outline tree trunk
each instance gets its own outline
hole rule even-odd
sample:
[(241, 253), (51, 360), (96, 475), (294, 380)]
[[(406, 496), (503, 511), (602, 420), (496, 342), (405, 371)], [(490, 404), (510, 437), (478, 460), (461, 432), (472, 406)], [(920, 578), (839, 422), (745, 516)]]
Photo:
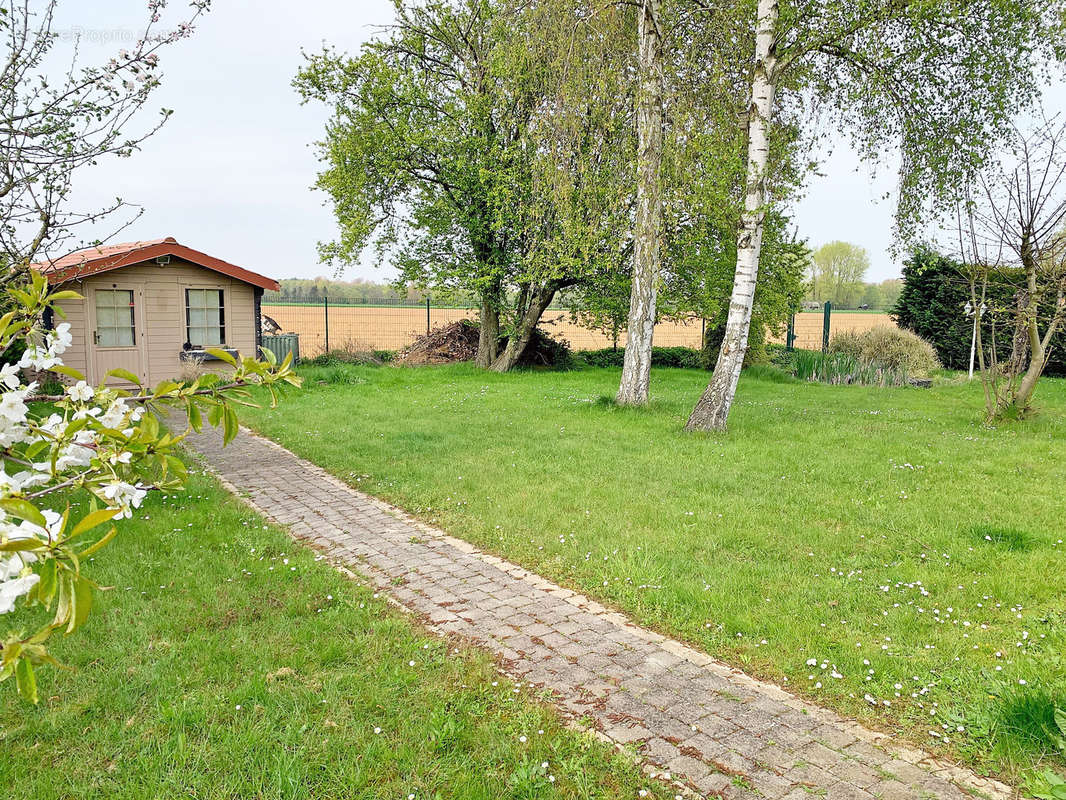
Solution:
[(751, 90), (747, 163), (747, 190), (738, 241), (735, 277), (724, 337), (711, 381), (693, 410), (685, 430), (724, 430), (735, 394), (746, 351), (758, 271), (767, 201), (766, 174), (768, 159), (768, 125), (772, 116), (776, 84), (774, 44), (775, 30), (779, 11), (777, 0), (758, 0), (755, 59)]
[(1016, 306), (1015, 313), (1015, 324), (1009, 368), (1010, 373), (1014, 375), (1021, 374), (1026, 368), (1026, 364), (1030, 354), (1030, 333), (1027, 318), (1027, 311), (1029, 304), (1029, 297), (1027, 289), (1021, 289), (1015, 295)]
[(1012, 404), (1019, 412), (1024, 413), (1030, 409), (1032, 398), (1039, 380), (1046, 366), (1048, 355), (1048, 349), (1062, 319), (1064, 302), (1061, 289), (1052, 316), (1042, 337), (1039, 328), (1039, 293), (1037, 287), (1037, 266), (1035, 262), (1027, 265), (1028, 280), (1027, 305), (1025, 312), (1028, 335), (1030, 355), (1029, 365), (1012, 399)]
[(499, 310), (497, 293), (490, 291), (484, 291), (481, 296), (479, 313), (480, 325), (478, 348), (475, 363), (481, 368), (489, 368), (497, 358), (499, 334)]
[(544, 312), (550, 304), (556, 293), (556, 289), (550, 285), (533, 291), (529, 304), (526, 308), (513, 335), (509, 337), (507, 345), (491, 365), (491, 370), (497, 372), (507, 372), (515, 366), (523, 355)]
[(660, 0), (643, 0), (638, 32), (639, 44), (640, 80), (637, 104), (638, 153), (637, 202), (634, 236), (634, 262), (627, 336), (620, 387), (616, 398), (619, 405), (642, 405), (648, 402), (654, 324), (656, 316), (656, 295), (660, 269), (660, 249), (662, 206), (660, 173), (662, 152), (662, 127), (663, 123)]

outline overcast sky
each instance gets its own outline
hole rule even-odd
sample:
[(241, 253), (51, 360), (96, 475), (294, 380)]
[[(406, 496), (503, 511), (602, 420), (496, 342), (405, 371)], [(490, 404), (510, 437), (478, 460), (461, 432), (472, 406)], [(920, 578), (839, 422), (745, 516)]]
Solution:
[[(317, 51), (324, 41), (350, 53), (393, 17), (392, 0), (214, 0), (211, 12), (201, 18), (193, 37), (166, 48), (161, 57), (165, 80), (153, 97), (153, 106), (174, 109), (172, 119), (130, 159), (111, 159), (79, 177), (74, 200), (81, 209), (104, 205), (117, 196), (145, 207), (145, 213), (115, 241), (175, 236), (182, 243), (274, 278), (329, 275), (329, 268), (317, 261), (316, 242), (333, 239), (336, 226), (322, 194), (311, 189), (318, 167), (311, 144), (322, 135), (328, 112), (318, 105), (301, 106), (290, 82), (302, 62), (301, 49)], [(815, 246), (838, 238), (867, 248), (872, 264), (868, 279), (879, 280), (900, 275), (899, 260), (891, 255), (892, 202), (878, 199), (894, 187), (894, 177), (883, 166), (876, 182), (846, 144), (839, 144), (822, 165), (822, 175), (812, 180), (793, 215), (800, 234)], [(136, 35), (145, 17), (145, 0), (95, 0), (91, 3), (60, 2), (61, 17), (55, 28), (68, 39), (79, 33), (85, 61), (104, 61)], [(348, 269), (342, 277), (384, 280), (392, 276), (368, 263)], [(1050, 111), (1066, 110), (1066, 92), (1059, 86), (1047, 96)], [(184, 8), (181, 0), (172, 0), (168, 15), (176, 21)]]

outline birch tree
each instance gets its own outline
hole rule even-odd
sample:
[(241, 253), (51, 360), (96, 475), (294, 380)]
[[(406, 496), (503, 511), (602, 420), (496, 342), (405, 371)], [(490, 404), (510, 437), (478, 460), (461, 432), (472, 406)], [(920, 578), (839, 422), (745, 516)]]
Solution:
[(634, 263), (623, 370), (616, 400), (621, 405), (642, 405), (648, 402), (654, 327), (656, 320), (656, 296), (660, 277), (662, 213), (661, 171), (663, 136), (662, 20), (659, 0), (642, 0), (638, 23), (639, 75), (636, 108), (637, 136), (637, 204), (634, 234)]
[(839, 128), (847, 131), (864, 157), (875, 161), (884, 154), (886, 141), (896, 144), (902, 157), (896, 231), (902, 239), (912, 234), (924, 208), (944, 208), (957, 188), (987, 156), (990, 148), (1005, 132), (1012, 114), (1037, 96), (1038, 72), (1055, 51), (1062, 14), (1057, 0), (1034, 3), (1023, 0), (915, 0), (823, 2), (819, 0), (758, 0), (754, 22), (755, 55), (750, 78), (747, 183), (738, 240), (736, 269), (725, 333), (712, 379), (689, 418), (687, 430), (724, 430), (746, 352), (766, 214), (777, 199), (767, 192), (768, 132), (780, 109), (782, 93), (805, 96)]

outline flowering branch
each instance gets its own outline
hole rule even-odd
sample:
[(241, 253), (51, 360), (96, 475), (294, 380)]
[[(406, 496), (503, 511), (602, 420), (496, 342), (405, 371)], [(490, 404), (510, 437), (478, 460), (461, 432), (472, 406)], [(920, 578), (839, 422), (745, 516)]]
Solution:
[[(0, 367), (0, 616), (39, 609), (53, 614), (52, 619), (31, 632), (19, 627), (0, 637), (0, 683), (14, 676), (20, 694), (32, 702), (37, 702), (35, 666), (57, 663), (47, 651), (47, 639), (59, 628), (71, 634), (87, 620), (97, 585), (82, 573), (84, 558), (106, 545), (118, 532), (112, 522), (131, 518), (151, 489), (174, 489), (183, 485), (187, 473), (178, 449), (188, 433), (206, 424), (221, 428), (227, 444), (239, 431), (235, 405), (252, 405), (250, 386), (266, 387), (275, 406), (280, 385), (300, 385), (288, 356), (280, 365), (269, 351), (264, 362), (248, 357), (239, 359), (222, 350), (209, 351), (229, 367), (225, 378), (210, 373), (189, 381), (164, 381), (153, 388), (142, 388), (136, 375), (117, 369), (107, 375), (137, 385), (137, 391), (89, 384), (81, 373), (63, 364), (60, 356), (72, 345), (70, 325), (64, 321), (48, 332), (40, 327), (46, 308), (62, 316), (57, 301), (81, 297), (72, 291), (49, 292), (46, 278), (32, 271), (26, 284), (5, 290), (12, 310), (0, 317), (0, 353), (19, 341), (26, 347), (18, 362)], [(39, 392), (37, 380), (26, 382), (25, 375), (51, 374), (69, 382), (63, 394)], [(69, 504), (60, 510), (59, 499), (83, 491), (90, 496), (90, 512), (73, 520)], [(184, 410), (187, 422), (182, 432), (172, 434), (160, 421), (160, 414), (171, 408)], [(50, 497), (55, 508), (43, 506)]]

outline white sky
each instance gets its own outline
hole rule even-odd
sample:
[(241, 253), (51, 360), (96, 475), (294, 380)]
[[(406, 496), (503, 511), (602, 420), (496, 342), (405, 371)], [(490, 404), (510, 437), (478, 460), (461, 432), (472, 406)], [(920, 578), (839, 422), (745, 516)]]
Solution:
[[(110, 159), (81, 176), (73, 200), (82, 209), (103, 206), (117, 196), (145, 207), (145, 214), (117, 237), (117, 241), (175, 236), (182, 243), (274, 278), (329, 275), (329, 268), (317, 261), (316, 242), (333, 239), (336, 228), (323, 194), (310, 189), (319, 167), (310, 144), (322, 137), (328, 113), (321, 105), (302, 106), (290, 83), (302, 61), (301, 48), (316, 52), (324, 41), (350, 53), (393, 17), (392, 0), (214, 0), (211, 11), (201, 19), (193, 37), (166, 48), (161, 55), (164, 79), (151, 104), (175, 110), (168, 124), (129, 159)], [(839, 238), (863, 246), (871, 253), (870, 281), (899, 276), (900, 262), (891, 255), (892, 202), (878, 199), (896, 183), (883, 164), (875, 182), (848, 146), (840, 144), (826, 160), (793, 213), (800, 234), (814, 246)], [(80, 32), (85, 61), (104, 61), (136, 35), (146, 13), (144, 0), (68, 0), (60, 4), (61, 17), (55, 27), (60, 33)], [(368, 263), (346, 270), (342, 277), (384, 280), (392, 275)], [(1066, 92), (1060, 84), (1048, 97), (1049, 112), (1066, 109)], [(181, 0), (172, 0), (167, 14), (176, 22), (185, 9)]]

